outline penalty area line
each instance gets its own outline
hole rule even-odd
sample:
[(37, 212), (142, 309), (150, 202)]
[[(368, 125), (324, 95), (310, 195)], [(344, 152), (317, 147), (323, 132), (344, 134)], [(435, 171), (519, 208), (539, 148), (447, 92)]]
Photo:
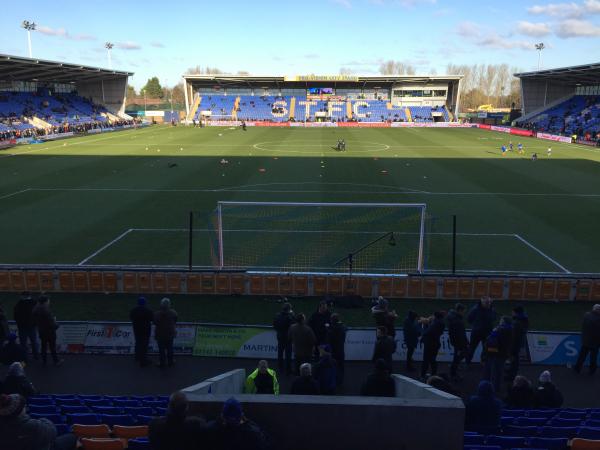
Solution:
[(0, 195), (0, 200), (9, 198), (29, 191), (32, 190), (28, 188), (26, 189), (25, 189), (15, 192), (1, 196)]
[(131, 232), (134, 230), (130, 228), (108, 243), (103, 246), (99, 249), (81, 261), (76, 265), (81, 266), (82, 266), (87, 262), (92, 259), (105, 250), (123, 238)]
[(571, 274), (571, 272), (558, 262), (539, 249), (531, 243), (522, 237), (518, 234), (514, 234), (514, 237), (545, 258), (553, 264), (562, 270), (564, 273)]

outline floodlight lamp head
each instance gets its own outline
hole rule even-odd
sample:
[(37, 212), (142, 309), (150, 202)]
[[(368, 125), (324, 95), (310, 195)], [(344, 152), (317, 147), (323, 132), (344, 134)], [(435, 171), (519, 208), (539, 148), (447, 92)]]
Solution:
[(114, 44), (110, 42), (106, 42), (105, 44), (105, 48), (107, 48), (109, 50), (113, 48), (114, 46)]
[(396, 241), (393, 232), (390, 236), (388, 243), (389, 246), (394, 246), (396, 245)]
[(545, 47), (544, 43), (538, 43), (540, 44), (535, 44), (535, 48), (540, 51), (544, 49)]
[(36, 29), (36, 25), (35, 22), (30, 22), (26, 20), (24, 20), (21, 26), (28, 31), (33, 31)]

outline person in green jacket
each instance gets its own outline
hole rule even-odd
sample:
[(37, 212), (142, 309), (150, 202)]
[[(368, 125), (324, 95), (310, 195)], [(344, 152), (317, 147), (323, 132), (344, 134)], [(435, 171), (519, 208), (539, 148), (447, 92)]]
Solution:
[(279, 384), (275, 370), (269, 368), (266, 360), (260, 360), (256, 369), (247, 377), (245, 387), (245, 393), (250, 394), (264, 394), (279, 395)]

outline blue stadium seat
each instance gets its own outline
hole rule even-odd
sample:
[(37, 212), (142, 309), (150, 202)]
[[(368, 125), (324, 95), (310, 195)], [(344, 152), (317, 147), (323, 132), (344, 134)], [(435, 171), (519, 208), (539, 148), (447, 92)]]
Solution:
[(31, 396), (28, 400), (28, 404), (32, 406), (34, 405), (36, 406), (40, 406), (55, 405), (55, 402), (53, 398), (32, 397)]
[(137, 407), (142, 406), (140, 401), (136, 400), (114, 400), (112, 404), (116, 407)]
[(134, 416), (142, 415), (149, 416), (153, 416), (154, 412), (153, 408), (147, 407), (134, 407), (132, 408), (124, 408), (124, 412), (127, 414)]
[(569, 419), (556, 418), (549, 420), (547, 424), (548, 426), (559, 427), (575, 427), (580, 426), (580, 425), (582, 421), (581, 419)]
[(80, 400), (76, 398), (71, 399), (65, 398), (55, 398), (55, 401), (57, 405), (62, 406), (82, 406), (84, 405), (81, 400)]
[(155, 411), (157, 415), (161, 416), (165, 416), (167, 412), (167, 408), (155, 408)]
[(514, 420), (514, 424), (518, 426), (541, 426), (545, 425), (548, 420), (549, 419), (543, 418), (519, 417)]
[(65, 417), (59, 414), (37, 414), (33, 413), (28, 415), (34, 419), (40, 419), (44, 418), (55, 424), (60, 424), (65, 423)]
[(84, 401), (91, 400), (89, 401), (94, 401), (103, 400), (103, 396), (99, 395), (79, 395), (78, 398)]
[(464, 445), (483, 445), (485, 442), (485, 436), (480, 434), (466, 434), (465, 432), (464, 439)]
[(510, 425), (503, 428), (503, 434), (508, 436), (525, 437), (531, 437), (538, 436), (539, 432), (538, 427), (534, 426), (514, 426)]
[(156, 401), (143, 401), (143, 402), (142, 406), (154, 408), (164, 408), (167, 406), (167, 402), (162, 401), (158, 400), (154, 400)]
[(557, 415), (558, 411), (553, 409), (548, 409), (544, 410), (531, 410), (527, 411), (527, 417), (538, 418), (545, 418), (549, 419), (555, 417), (553, 416)]
[(123, 414), (123, 408), (120, 408), (112, 406), (93, 406), (92, 409), (94, 413), (101, 414), (119, 415)]
[(526, 444), (526, 438), (520, 437), (502, 436), (498, 436), (492, 435), (487, 437), (486, 441), (486, 445), (495, 445), (499, 446), (504, 449), (508, 449), (516, 447), (524, 447)]
[(600, 442), (600, 428), (582, 427), (581, 427), (577, 435), (578, 438), (586, 439), (591, 440), (599, 440)]
[(86, 406), (90, 407), (99, 406), (112, 406), (112, 401), (107, 399), (83, 399), (84, 402)]
[(73, 406), (61, 405), (60, 407), (62, 415), (63, 414), (74, 414), (87, 413), (91, 412), (87, 406)]
[(135, 418), (138, 425), (148, 425), (150, 421), (154, 419), (156, 417), (153, 415), (136, 415)]
[(501, 413), (502, 417), (510, 417), (515, 418), (519, 417), (524, 416), (526, 415), (526, 411), (522, 409), (503, 409)]
[(590, 427), (595, 428), (600, 428), (600, 420), (593, 420), (589, 419), (582, 423), (582, 426)]
[(150, 443), (148, 439), (130, 439), (128, 442), (128, 450), (151, 450), (151, 448)]
[(53, 394), (52, 397), (56, 400), (75, 400), (79, 398), (75, 395), (71, 394)]
[(28, 410), (29, 410), (29, 414), (56, 414), (60, 413), (59, 408), (53, 405), (43, 405), (45, 406), (37, 405), (29, 405)]
[(576, 436), (578, 431), (578, 427), (557, 427), (545, 426), (540, 429), (540, 437), (557, 438), (566, 438), (570, 439)]
[(579, 412), (571, 411), (567, 411), (563, 410), (558, 414), (558, 418), (564, 419), (577, 420), (583, 420), (587, 415), (587, 411), (577, 411)]
[(493, 445), (465, 445), (462, 450), (502, 450), (502, 447)]
[(67, 414), (67, 423), (71, 424), (92, 425), (97, 425), (102, 423), (98, 414), (92, 414)]
[(141, 402), (150, 401), (155, 401), (157, 400), (155, 396), (131, 396), (130, 399), (132, 400), (136, 400)]
[(57, 436), (62, 436), (60, 435), (66, 434), (71, 432), (71, 429), (69, 425), (65, 424), (55, 424), (56, 432), (57, 432)]
[(160, 395), (156, 397), (157, 401), (161, 401), (168, 404), (170, 396), (166, 395)]
[(127, 396), (110, 396), (106, 395), (108, 396), (103, 397), (113, 402), (116, 400), (121, 400), (119, 401), (125, 400), (129, 400), (129, 397)]
[(529, 445), (532, 447), (541, 448), (545, 448), (549, 450), (566, 450), (568, 445), (568, 438), (531, 438), (529, 441)]
[(115, 415), (101, 414), (101, 422), (110, 426), (118, 425), (127, 426), (133, 426), (137, 424), (133, 416), (127, 415)]

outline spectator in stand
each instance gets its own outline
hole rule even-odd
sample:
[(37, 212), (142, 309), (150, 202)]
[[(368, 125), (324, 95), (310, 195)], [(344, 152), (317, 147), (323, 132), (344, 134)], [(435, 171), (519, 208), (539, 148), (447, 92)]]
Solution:
[(10, 333), (6, 342), (0, 350), (0, 359), (4, 365), (10, 366), (13, 362), (20, 362), (27, 363), (27, 353), (21, 345), (17, 343), (17, 337), (14, 333)]
[(502, 403), (495, 396), (493, 385), (488, 380), (483, 380), (479, 383), (477, 395), (470, 397), (465, 403), (465, 431), (477, 432), (483, 434), (495, 434), (500, 430)]
[(300, 366), (300, 376), (295, 379), (292, 384), (290, 393), (294, 395), (319, 395), (319, 383), (313, 378), (312, 373), (312, 369), (311, 364), (305, 363)]
[(70, 433), (57, 437), (56, 428), (54, 424), (45, 418), (39, 419), (32, 419), (26, 413), (26, 401), (24, 397), (18, 394), (13, 394), (9, 395), (3, 394), (0, 397), (0, 433), (1, 439), (0, 444), (3, 449), (36, 449), (44, 450), (48, 449), (57, 450), (75, 450), (77, 443), (77, 437)]
[(148, 436), (152, 450), (194, 449), (202, 448), (207, 439), (206, 424), (202, 418), (188, 415), (188, 401), (185, 394), (179, 391), (172, 394), (170, 397), (166, 416), (154, 418), (149, 424), (148, 429)]
[(505, 403), (508, 408), (521, 409), (531, 409), (534, 405), (534, 391), (530, 381), (523, 376), (517, 375), (514, 379), (512, 385), (509, 389)]
[(521, 351), (527, 344), (527, 334), (529, 327), (529, 319), (523, 307), (519, 305), (513, 308), (512, 315), (512, 339), (511, 348), (509, 356), (510, 364), (507, 372), (506, 381), (512, 382), (519, 370), (520, 357)]
[(160, 309), (154, 313), (153, 321), (155, 326), (155, 338), (158, 344), (159, 356), (159, 363), (158, 367), (162, 368), (174, 366), (173, 349), (173, 344), (176, 333), (176, 323), (178, 319), (177, 312), (171, 308), (171, 303), (170, 299), (165, 297), (160, 301)]
[(301, 313), (296, 316), (296, 323), (291, 326), (288, 335), (294, 351), (295, 365), (295, 373), (298, 373), (299, 368), (302, 364), (310, 362), (313, 350), (317, 340), (313, 330), (305, 324), (305, 315)]
[(380, 359), (385, 361), (390, 372), (392, 372), (392, 365), (393, 355), (396, 350), (396, 343), (391, 337), (387, 335), (387, 329), (383, 326), (379, 326), (377, 329), (377, 337), (372, 358), (372, 361), (376, 362)]
[(383, 359), (378, 359), (375, 363), (375, 370), (373, 373), (369, 374), (366, 380), (361, 387), (361, 396), (382, 397), (395, 397), (396, 393), (395, 380), (391, 377), (388, 363)]
[(218, 420), (209, 422), (208, 427), (212, 445), (207, 447), (217, 450), (265, 450), (267, 447), (267, 440), (264, 434), (257, 424), (247, 419), (243, 413), (241, 404), (234, 398), (230, 398), (224, 404), (221, 416)]
[(534, 408), (560, 408), (563, 403), (563, 397), (561, 393), (551, 381), (551, 372), (547, 371), (542, 372), (539, 378), (539, 384), (534, 393)]
[(55, 318), (50, 309), (50, 299), (45, 295), (41, 295), (38, 300), (38, 304), (33, 308), (33, 318), (35, 326), (37, 327), (41, 343), (41, 355), (43, 367), (47, 365), (47, 352), (49, 348), (55, 366), (59, 366), (65, 361), (58, 358), (56, 347), (56, 331), (59, 327)]
[(423, 361), (421, 367), (421, 377), (427, 380), (429, 367), (431, 369), (430, 375), (435, 375), (437, 372), (437, 356), (441, 346), (440, 339), (445, 330), (444, 313), (440, 311), (436, 311), (433, 316), (427, 319), (421, 340), (424, 346), (423, 355)]
[(20, 300), (15, 304), (13, 311), (13, 316), (17, 325), (19, 340), (19, 342), (24, 349), (27, 350), (27, 341), (29, 340), (34, 358), (36, 361), (39, 357), (36, 328), (33, 319), (33, 311), (36, 302), (28, 292), (24, 292), (21, 296)]
[(331, 348), (331, 355), (337, 366), (337, 385), (342, 385), (344, 377), (345, 355), (345, 342), (347, 330), (346, 326), (341, 321), (339, 314), (335, 313), (331, 315), (331, 324), (328, 330), (328, 341)]
[(18, 394), (22, 396), (26, 399), (36, 394), (37, 392), (32, 383), (28, 379), (25, 374), (23, 366), (20, 362), (13, 362), (10, 366), (6, 377), (2, 385), (2, 393), (7, 394)]
[(484, 343), (485, 353), (486, 357), (484, 363), (484, 379), (492, 383), (496, 393), (500, 393), (503, 370), (511, 349), (512, 343), (512, 318), (503, 315), (498, 326), (494, 328)]
[(337, 365), (331, 355), (331, 346), (327, 344), (319, 346), (320, 359), (315, 366), (314, 373), (314, 377), (317, 381), (319, 385), (319, 390), (322, 395), (335, 395), (335, 391), (337, 386)]
[(323, 299), (319, 304), (318, 309), (311, 317), (309, 321), (309, 325), (313, 331), (317, 340), (317, 345), (322, 345), (327, 343), (328, 326), (330, 326), (331, 316), (327, 302)]
[(3, 309), (0, 305), (0, 346), (8, 339), (9, 331), (8, 321)]
[(590, 374), (595, 374), (597, 367), (597, 362), (600, 345), (600, 304), (595, 304), (592, 309), (592, 311), (586, 312), (583, 319), (581, 335), (581, 347), (577, 361), (573, 369), (578, 373), (580, 373), (583, 365), (589, 353), (590, 356)]
[(382, 326), (386, 327), (387, 335), (394, 339), (396, 335), (395, 325), (395, 321), (398, 317), (395, 311), (389, 311), (389, 301), (380, 295), (375, 305), (371, 308), (372, 315), (375, 321), (376, 327)]
[(264, 394), (279, 395), (279, 386), (276, 373), (274, 370), (269, 368), (266, 360), (260, 360), (256, 369), (247, 377), (245, 385), (244, 392), (248, 394)]
[(132, 324), (135, 342), (135, 361), (140, 364), (141, 367), (149, 366), (151, 363), (147, 356), (152, 324), (154, 317), (154, 315), (150, 308), (147, 306), (145, 297), (141, 296), (138, 299), (138, 304), (130, 312), (129, 316)]
[(485, 297), (480, 300), (480, 302), (471, 309), (468, 315), (468, 321), (472, 328), (471, 332), (469, 348), (469, 353), (466, 360), (468, 365), (472, 360), (475, 352), (480, 343), (483, 344), (492, 330), (496, 321), (496, 312), (492, 305), (492, 299), (489, 297)]
[(406, 319), (404, 320), (403, 327), (404, 341), (406, 348), (407, 355), (406, 368), (409, 371), (414, 371), (415, 369), (413, 365), (413, 355), (415, 350), (418, 345), (418, 340), (422, 333), (422, 326), (418, 319), (418, 315), (413, 311), (408, 311)]
[[(292, 344), (289, 338), (289, 330), (296, 320), (290, 303), (287, 302), (283, 304), (282, 309), (276, 316), (273, 322), (273, 327), (276, 331), (278, 346), (278, 365), (280, 373), (283, 373), (284, 369), (287, 375), (291, 375), (292, 361)], [(284, 355), (285, 357), (285, 367), (284, 364)]]
[(454, 350), (453, 359), (450, 368), (450, 375), (455, 380), (460, 380), (461, 378), (457, 372), (458, 366), (463, 359), (466, 359), (468, 352), (468, 342), (464, 320), (464, 315), (465, 307), (462, 303), (457, 303), (454, 308), (449, 311), (447, 317), (449, 340)]

